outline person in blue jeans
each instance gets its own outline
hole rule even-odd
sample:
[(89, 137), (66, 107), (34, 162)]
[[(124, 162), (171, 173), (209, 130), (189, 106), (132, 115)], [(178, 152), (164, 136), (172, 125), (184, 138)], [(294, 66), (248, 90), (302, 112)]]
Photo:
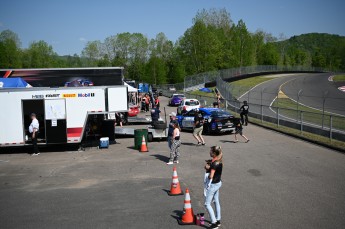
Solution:
[[(221, 219), (221, 208), (219, 200), (219, 189), (221, 188), (222, 184), (221, 178), (223, 166), (222, 160), (223, 154), (220, 146), (212, 146), (210, 150), (210, 155), (212, 159), (209, 165), (209, 174), (208, 181), (206, 181), (206, 189), (205, 206), (209, 214), (211, 219), (211, 223), (210, 228), (219, 228), (221, 225), (220, 221)], [(216, 215), (211, 205), (213, 201), (215, 206), (216, 211)], [(206, 170), (208, 165), (206, 165), (205, 168)]]

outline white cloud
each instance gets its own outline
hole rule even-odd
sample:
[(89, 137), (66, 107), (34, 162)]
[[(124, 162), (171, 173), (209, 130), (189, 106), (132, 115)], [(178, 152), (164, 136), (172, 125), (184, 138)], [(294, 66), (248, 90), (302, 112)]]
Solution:
[(82, 37), (81, 38), (80, 36), (79, 41), (84, 42), (88, 41), (85, 39), (87, 38)]

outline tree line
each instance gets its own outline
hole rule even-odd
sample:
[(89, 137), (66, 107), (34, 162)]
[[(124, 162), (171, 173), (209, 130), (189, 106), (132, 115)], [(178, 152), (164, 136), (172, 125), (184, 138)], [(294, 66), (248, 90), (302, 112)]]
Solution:
[(87, 42), (80, 55), (59, 56), (46, 41), (34, 41), (25, 49), (21, 48), (20, 40), (17, 34), (9, 30), (5, 30), (0, 33), (0, 68), (37, 68), (60, 67), (84, 67), (121, 66), (125, 67), (125, 77), (131, 79), (156, 84), (173, 83), (182, 82), (185, 76), (210, 71), (244, 66), (263, 65), (274, 65), (316, 67), (326, 68), (332, 70), (345, 70), (345, 37), (327, 34), (305, 34), (287, 39), (282, 35), (277, 38), (266, 32), (259, 30), (253, 33), (248, 30), (243, 19), (235, 23), (231, 20), (230, 14), (224, 9), (203, 10), (198, 12), (193, 19), (193, 23), (175, 43), (168, 39), (165, 34), (161, 32), (151, 39), (140, 33), (120, 33), (106, 38), (102, 41), (98, 40)]

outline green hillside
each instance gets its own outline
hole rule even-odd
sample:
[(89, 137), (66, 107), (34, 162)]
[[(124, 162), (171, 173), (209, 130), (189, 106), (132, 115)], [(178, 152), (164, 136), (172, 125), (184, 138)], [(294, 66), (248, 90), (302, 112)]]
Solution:
[(283, 64), (292, 65), (310, 65), (314, 67), (318, 67), (327, 68), (332, 70), (336, 70), (345, 69), (345, 37), (337, 35), (322, 33), (311, 33), (307, 34), (303, 34), (298, 36), (294, 36), (289, 39), (283, 41), (275, 42), (275, 46), (280, 52), (283, 57)]

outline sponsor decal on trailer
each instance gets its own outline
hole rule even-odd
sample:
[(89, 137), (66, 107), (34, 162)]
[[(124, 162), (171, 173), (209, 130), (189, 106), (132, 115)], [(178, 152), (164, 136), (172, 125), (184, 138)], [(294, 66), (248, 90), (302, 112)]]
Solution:
[(67, 93), (69, 94), (65, 93), (67, 94), (62, 94), (62, 97), (65, 98), (74, 98), (78, 96), (74, 93)]
[(95, 93), (78, 93), (78, 97), (94, 97), (95, 95)]

